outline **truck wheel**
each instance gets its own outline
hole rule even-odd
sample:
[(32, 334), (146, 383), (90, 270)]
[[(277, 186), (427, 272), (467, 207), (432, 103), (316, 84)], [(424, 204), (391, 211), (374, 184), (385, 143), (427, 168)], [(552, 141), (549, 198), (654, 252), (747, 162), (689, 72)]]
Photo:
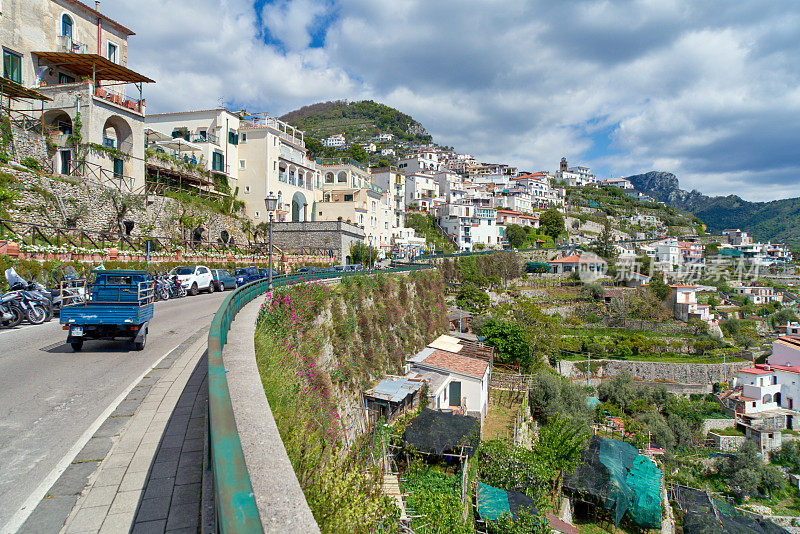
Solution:
[(146, 331), (143, 337), (141, 342), (135, 342), (134, 344), (136, 352), (137, 351), (141, 351), (145, 348), (146, 342), (147, 333)]
[(74, 352), (78, 352), (82, 350), (83, 343), (83, 339), (78, 341), (73, 341), (70, 343), (72, 348)]
[(190, 295), (192, 296), (196, 296), (198, 293), (198, 287), (197, 283), (195, 283), (191, 286)]
[(214, 293), (215, 289), (215, 285), (213, 281), (209, 283), (208, 292), (209, 294)]

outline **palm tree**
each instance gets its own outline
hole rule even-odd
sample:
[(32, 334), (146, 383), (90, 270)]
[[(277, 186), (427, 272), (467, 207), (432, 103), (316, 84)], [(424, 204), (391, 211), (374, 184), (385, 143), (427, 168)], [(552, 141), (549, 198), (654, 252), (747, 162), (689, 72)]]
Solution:
[(587, 446), (590, 434), (584, 425), (572, 423), (569, 419), (556, 415), (540, 428), (537, 442), (533, 448), (534, 455), (550, 479), (550, 489), (553, 507), (553, 513), (558, 513), (561, 507), (563, 474), (572, 472), (580, 465), (582, 452)]

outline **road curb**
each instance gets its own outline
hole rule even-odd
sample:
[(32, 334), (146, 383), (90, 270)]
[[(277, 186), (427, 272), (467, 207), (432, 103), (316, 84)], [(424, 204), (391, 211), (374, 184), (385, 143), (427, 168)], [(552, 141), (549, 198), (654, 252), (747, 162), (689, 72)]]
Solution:
[(69, 464), (24, 521), (17, 532), (24, 533), (58, 532), (63, 526), (81, 497), (85, 489), (97, 472), (115, 443), (124, 432), (139, 406), (159, 380), (186, 351), (200, 339), (206, 337), (209, 327), (207, 326), (196, 331), (155, 363), (116, 406), (78, 453), (71, 459)]

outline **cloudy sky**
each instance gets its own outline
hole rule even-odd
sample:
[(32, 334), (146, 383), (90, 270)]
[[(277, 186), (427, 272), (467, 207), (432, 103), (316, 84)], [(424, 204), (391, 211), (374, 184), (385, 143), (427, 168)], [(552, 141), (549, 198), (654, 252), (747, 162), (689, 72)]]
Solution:
[(333, 99), (372, 99), (394, 106), (421, 122), (438, 141), (486, 161), (512, 163), (529, 170), (554, 169), (563, 155), (573, 164), (588, 164), (604, 178), (660, 169), (676, 173), (685, 189), (695, 188), (707, 194), (737, 194), (751, 201), (800, 196), (800, 3), (793, 1), (720, 1), (642, 0), (638, 1), (468, 0), (233, 0), (105, 0), (100, 9), (138, 33), (129, 42), (129, 65), (158, 81), (145, 92), (150, 112), (225, 106), (279, 115), (306, 104)]

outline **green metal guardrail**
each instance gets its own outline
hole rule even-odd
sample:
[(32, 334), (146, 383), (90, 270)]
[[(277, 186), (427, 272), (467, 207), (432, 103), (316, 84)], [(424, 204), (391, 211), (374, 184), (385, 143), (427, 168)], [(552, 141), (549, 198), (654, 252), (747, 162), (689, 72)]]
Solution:
[[(259, 533), (263, 530), (234, 417), (222, 354), (230, 326), (238, 312), (252, 300), (268, 291), (268, 279), (252, 282), (236, 289), (226, 297), (212, 320), (208, 338), (209, 436), (210, 464), (213, 471), (216, 522), (218, 533)], [(299, 275), (273, 277), (273, 286), (277, 287), (318, 280), (333, 279), (356, 275), (369, 275), (377, 272), (396, 273), (430, 269), (429, 265), (406, 265), (380, 271), (362, 271), (307, 273)]]

